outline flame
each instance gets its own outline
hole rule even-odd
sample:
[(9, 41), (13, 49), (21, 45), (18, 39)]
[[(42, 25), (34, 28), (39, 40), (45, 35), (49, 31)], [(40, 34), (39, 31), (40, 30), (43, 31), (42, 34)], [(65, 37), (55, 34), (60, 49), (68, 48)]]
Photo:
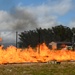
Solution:
[(47, 47), (45, 43), (41, 44), (40, 47), (38, 46), (37, 45), (36, 49), (34, 49), (30, 47), (23, 49), (17, 48), (13, 46), (10, 46), (5, 49), (1, 46), (0, 49), (0, 64), (9, 63), (16, 63), (31, 62), (47, 62), (53, 60), (61, 61), (68, 60), (75, 60), (75, 51), (67, 50), (51, 50)]
[(2, 41), (2, 38), (0, 36), (0, 41)]

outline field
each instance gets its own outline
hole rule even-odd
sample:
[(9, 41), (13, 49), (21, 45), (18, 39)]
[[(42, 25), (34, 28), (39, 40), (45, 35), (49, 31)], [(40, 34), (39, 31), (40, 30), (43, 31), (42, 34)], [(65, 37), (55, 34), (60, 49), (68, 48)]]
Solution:
[(47, 63), (27, 63), (23, 64), (10, 64), (2, 65), (4, 64), (0, 65), (0, 75), (75, 75), (75, 63), (65, 63), (61, 64), (63, 63), (59, 64)]

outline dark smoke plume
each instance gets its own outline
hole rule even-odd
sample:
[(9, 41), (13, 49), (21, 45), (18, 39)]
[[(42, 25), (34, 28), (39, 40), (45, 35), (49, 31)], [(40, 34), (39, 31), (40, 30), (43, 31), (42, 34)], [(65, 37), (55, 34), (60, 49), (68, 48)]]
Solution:
[(30, 12), (26, 10), (28, 9), (24, 10), (26, 9), (22, 10), (24, 9), (19, 9), (15, 8), (11, 13), (10, 11), (10, 14), (13, 19), (15, 23), (13, 23), (12, 28), (12, 30), (28, 30), (33, 29), (37, 27), (37, 22), (35, 17), (34, 14), (33, 14)]

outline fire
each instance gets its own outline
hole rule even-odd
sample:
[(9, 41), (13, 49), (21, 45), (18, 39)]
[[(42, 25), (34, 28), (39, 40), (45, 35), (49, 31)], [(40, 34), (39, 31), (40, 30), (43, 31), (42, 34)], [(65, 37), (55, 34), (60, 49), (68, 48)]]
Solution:
[(2, 41), (2, 38), (0, 36), (0, 41)]
[[(31, 47), (23, 49), (17, 48), (13, 46), (10, 46), (5, 49), (1, 46), (0, 49), (0, 64), (9, 63), (16, 63), (31, 62), (47, 62), (53, 60), (61, 61), (68, 60), (75, 60), (75, 51), (67, 50), (51, 50), (47, 47), (45, 43), (41, 44), (40, 46), (41, 47), (37, 46), (36, 49), (31, 48)], [(39, 54), (38, 52), (39, 50)]]

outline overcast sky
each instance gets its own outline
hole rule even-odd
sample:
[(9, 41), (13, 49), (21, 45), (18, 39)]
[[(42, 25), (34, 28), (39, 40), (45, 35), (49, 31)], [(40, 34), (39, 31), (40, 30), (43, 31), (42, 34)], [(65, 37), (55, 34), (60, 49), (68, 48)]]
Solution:
[(63, 25), (71, 27), (75, 27), (75, 0), (0, 0), (0, 27), (1, 35), (4, 39), (5, 37), (5, 36), (9, 35), (8, 38), (12, 37), (13, 34), (13, 36), (16, 35), (12, 33), (12, 35), (10, 35), (11, 31), (10, 33), (6, 31), (26, 30), (29, 30), (34, 29), (39, 27), (44, 28), (49, 28), (53, 26), (60, 25), (58, 24), (63, 24)]

